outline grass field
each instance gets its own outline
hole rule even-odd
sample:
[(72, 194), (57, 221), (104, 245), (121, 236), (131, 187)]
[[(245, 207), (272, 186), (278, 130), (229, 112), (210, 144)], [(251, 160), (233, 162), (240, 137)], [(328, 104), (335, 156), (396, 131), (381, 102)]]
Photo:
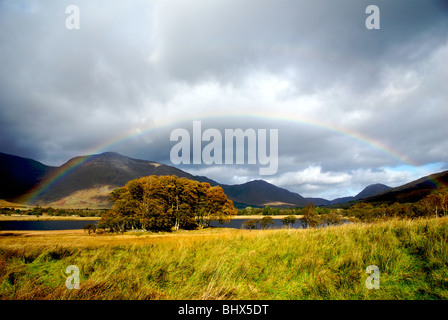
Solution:
[[(413, 220), (394, 220), (373, 224), (354, 224), (316, 229), (249, 230), (211, 229), (154, 234), (130, 233), (122, 235), (89, 235), (81, 231), (42, 231), (0, 232), (0, 299), (254, 299), (448, 299), (448, 218)], [(67, 290), (65, 283), (68, 276), (65, 272), (68, 265), (77, 265), (80, 270), (80, 289)], [(366, 289), (366, 267), (370, 265), (377, 265), (380, 271), (380, 289)]]

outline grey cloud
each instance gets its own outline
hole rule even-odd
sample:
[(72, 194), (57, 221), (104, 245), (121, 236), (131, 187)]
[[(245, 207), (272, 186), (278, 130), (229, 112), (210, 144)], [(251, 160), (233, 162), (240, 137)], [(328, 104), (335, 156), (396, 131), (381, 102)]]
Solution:
[[(376, 0), (381, 12), (381, 30), (369, 31), (364, 27), (366, 6), (372, 1), (327, 0), (315, 1), (282, 0), (214, 1), (163, 1), (159, 2), (95, 1), (6, 1), (0, 3), (0, 151), (36, 158), (50, 164), (60, 164), (72, 156), (101, 147), (110, 148), (126, 155), (170, 164), (170, 131), (177, 127), (191, 127), (191, 119), (204, 120), (204, 125), (222, 130), (226, 128), (279, 128), (279, 176), (291, 174), (301, 177), (308, 168), (320, 168), (320, 178), (351, 175), (349, 182), (337, 184), (340, 190), (349, 190), (351, 183), (357, 186), (383, 176), (364, 173), (383, 172), (385, 167), (400, 166), (400, 161), (387, 153), (337, 131), (291, 121), (269, 120), (263, 113), (293, 118), (302, 116), (341, 127), (384, 145), (422, 166), (434, 163), (447, 163), (446, 101), (448, 97), (445, 88), (448, 75), (445, 62), (448, 57), (447, 36), (447, 1), (399, 0)], [(256, 168), (250, 166), (220, 167), (185, 166), (184, 169), (199, 173), (203, 169), (216, 179), (226, 183), (258, 177)], [(312, 194), (334, 194), (335, 185), (315, 182), (302, 187), (279, 180), (286, 187)], [(65, 7), (70, 4), (79, 5), (81, 13), (81, 29), (73, 32), (65, 29)], [(107, 142), (127, 135), (137, 137), (107, 146)], [(139, 137), (135, 132), (161, 124), (166, 124)], [(273, 88), (272, 79), (286, 82), (286, 88)], [(253, 117), (230, 117), (246, 113)]]
[[(266, 68), (271, 72), (281, 72), (286, 68), (296, 70), (298, 83), (306, 88), (317, 90), (323, 86), (330, 86), (337, 82), (346, 82), (350, 85), (362, 89), (374, 83), (378, 76), (376, 72), (385, 63), (401, 63), (412, 58), (419, 57), (432, 48), (443, 43), (443, 31), (446, 26), (446, 12), (438, 10), (436, 4), (417, 0), (415, 1), (378, 1), (382, 14), (382, 30), (375, 33), (365, 29), (364, 23), (367, 16), (364, 12), (370, 1), (246, 1), (243, 6), (240, 1), (218, 1), (205, 4), (192, 1), (186, 2), (180, 8), (177, 1), (164, 1), (158, 26), (161, 36), (159, 47), (161, 57), (160, 61), (173, 76), (188, 81), (198, 81), (204, 78), (211, 77), (226, 81), (236, 81), (252, 68)], [(421, 46), (420, 42), (425, 41), (424, 35), (437, 33), (440, 37), (433, 37), (430, 42), (431, 46)], [(402, 48), (409, 49), (404, 53)], [(416, 48), (422, 52), (416, 53)]]

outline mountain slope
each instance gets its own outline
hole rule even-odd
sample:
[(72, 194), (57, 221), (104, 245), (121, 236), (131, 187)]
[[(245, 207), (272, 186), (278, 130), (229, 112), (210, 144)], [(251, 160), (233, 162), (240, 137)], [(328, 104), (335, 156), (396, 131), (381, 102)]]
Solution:
[(375, 196), (385, 192), (391, 189), (392, 188), (388, 186), (383, 184), (373, 184), (368, 186), (359, 193), (354, 197), (354, 200), (358, 200), (373, 196)]
[(357, 195), (348, 197), (338, 198), (331, 201), (330, 202), (331, 205), (338, 204), (346, 203), (350, 201), (358, 200), (369, 197), (377, 195), (387, 191), (391, 189), (392, 188), (383, 184), (373, 184), (366, 187), (360, 192)]
[(130, 180), (151, 175), (176, 175), (180, 177), (184, 177), (191, 178), (191, 175), (176, 168), (149, 161), (134, 159), (116, 153), (107, 152), (98, 155), (75, 157), (47, 175), (42, 180), (34, 189), (34, 194), (27, 194), (24, 199), (32, 197), (32, 204), (59, 206), (84, 207), (106, 207), (110, 206), (108, 198), (111, 191), (126, 184)]
[[(234, 202), (236, 206), (243, 208), (249, 206), (264, 207), (268, 205), (273, 207), (278, 206), (297, 207), (304, 206), (309, 202), (307, 197), (305, 198), (298, 194), (276, 186), (269, 183), (263, 180), (256, 180), (241, 184), (235, 185), (220, 184), (213, 180), (203, 176), (194, 176), (193, 179), (202, 182), (206, 182), (213, 186), (220, 185), (228, 197)], [(328, 200), (322, 199), (320, 199), (326, 201)]]
[(26, 192), (39, 182), (43, 177), (56, 169), (56, 168), (45, 165), (37, 161), (3, 153), (0, 153), (0, 199), (6, 199), (11, 200), (20, 195)]
[(394, 188), (387, 191), (378, 195), (372, 196), (364, 199), (363, 201), (373, 203), (383, 203), (390, 204), (396, 202), (402, 203), (409, 202), (415, 202), (420, 200), (431, 193), (434, 190), (440, 187), (444, 186), (448, 186), (448, 171), (444, 171), (442, 172), (423, 177), (419, 179), (406, 184), (399, 187)]
[(0, 153), (0, 198), (22, 203), (32, 200), (31, 204), (46, 206), (78, 208), (106, 208), (111, 206), (109, 196), (111, 191), (126, 184), (130, 180), (151, 175), (174, 175), (209, 183), (213, 186), (221, 185), (227, 195), (238, 207), (253, 206), (263, 207), (267, 206), (300, 207), (312, 202), (319, 206), (358, 200), (378, 203), (405, 202), (418, 201), (433, 190), (437, 184), (448, 185), (448, 171), (422, 178), (397, 188), (391, 189), (387, 186), (379, 184), (370, 185), (354, 197), (341, 198), (330, 201), (319, 198), (305, 198), (298, 194), (276, 186), (262, 180), (257, 180), (237, 185), (225, 185), (203, 176), (194, 176), (177, 168), (150, 161), (134, 159), (115, 153), (108, 152), (103, 154), (75, 157), (59, 167), (50, 167), (34, 160)]
[(111, 191), (126, 184), (129, 180), (151, 175), (174, 175), (209, 183), (213, 186), (220, 185), (228, 197), (239, 206), (288, 206), (293, 207), (306, 205), (307, 201), (300, 195), (278, 187), (261, 180), (253, 181), (238, 185), (229, 185), (221, 184), (204, 176), (194, 176), (177, 168), (150, 161), (134, 159), (115, 153), (108, 152), (96, 155), (74, 157), (58, 168), (54, 168), (47, 174), (39, 180), (32, 190), (18, 199), (21, 203), (28, 202), (32, 204), (44, 206), (79, 208), (106, 208), (111, 206), (109, 196)]
[(308, 202), (302, 196), (271, 184), (263, 180), (257, 180), (238, 185), (221, 185), (221, 186), (228, 197), (234, 201), (244, 204), (255, 206), (281, 206), (290, 207), (305, 206)]

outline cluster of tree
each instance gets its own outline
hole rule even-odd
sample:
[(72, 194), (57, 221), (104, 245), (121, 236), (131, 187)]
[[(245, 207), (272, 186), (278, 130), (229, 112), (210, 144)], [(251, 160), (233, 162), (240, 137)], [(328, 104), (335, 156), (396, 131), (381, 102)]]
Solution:
[(207, 227), (212, 220), (217, 220), (221, 222), (228, 221), (236, 212), (232, 201), (228, 199), (223, 190), (220, 186), (211, 187), (209, 183), (204, 183), (175, 176), (150, 176), (129, 181), (124, 187), (115, 190), (110, 194), (114, 204), (111, 210), (102, 216), (98, 224), (99, 228), (107, 229), (114, 232), (122, 232), (132, 229), (141, 229), (153, 231), (167, 231), (181, 229), (190, 229)]
[(11, 208), (3, 207), (4, 208), (0, 208), (0, 214), (3, 215), (19, 214), (23, 214), (23, 210)]
[(100, 217), (104, 212), (104, 210), (88, 209), (57, 209), (50, 207), (45, 208), (39, 207), (33, 207), (35, 208), (28, 209), (0, 208), (0, 214), (9, 215), (13, 214), (24, 215), (33, 215), (40, 216), (44, 215), (53, 216), (74, 216), (72, 215), (83, 217)]
[(303, 216), (299, 219), (305, 224), (306, 227), (316, 227), (332, 225), (338, 225), (343, 223), (343, 217), (336, 211), (327, 209), (326, 207), (324, 211), (317, 207), (315, 207), (313, 203), (309, 203), (301, 211)]
[[(433, 217), (448, 216), (448, 187), (441, 185), (438, 189), (418, 202), (410, 203), (406, 203), (382, 204), (374, 205), (370, 203), (358, 203), (343, 211), (328, 208), (316, 207), (311, 203), (302, 208), (287, 209), (264, 207), (266, 208), (252, 208), (248, 207), (238, 211), (238, 214), (245, 215), (263, 215), (267, 216), (274, 215), (286, 215), (292, 217), (295, 215), (301, 215), (300, 221), (308, 228), (330, 225), (342, 224), (344, 220), (342, 216), (353, 218), (357, 220), (368, 222), (395, 217), (404, 218)], [(245, 223), (244, 227), (250, 229), (258, 228), (258, 226), (265, 228), (260, 219), (252, 219)], [(287, 217), (291, 222), (281, 220), (284, 225), (291, 225), (295, 223), (292, 218)]]
[(395, 203), (391, 205), (383, 204), (375, 206), (369, 203), (358, 203), (345, 210), (347, 216), (354, 217), (362, 221), (372, 221), (394, 217), (405, 218), (434, 217), (447, 216), (448, 212), (448, 188), (442, 187), (419, 201), (414, 203)]
[[(337, 225), (343, 223), (343, 219), (341, 215), (336, 211), (325, 210), (321, 210), (312, 203), (305, 205), (305, 207), (300, 209), (300, 213), (301, 217), (297, 219), (296, 215), (287, 215), (281, 219), (282, 225), (291, 227), (294, 224), (299, 221), (303, 223), (305, 227), (310, 228), (332, 225)], [(243, 223), (243, 227), (247, 229), (255, 229), (260, 226), (263, 230), (267, 228), (269, 224), (274, 224), (274, 219), (270, 216), (266, 216), (260, 219), (252, 219), (248, 220)]]
[(89, 236), (91, 233), (91, 232), (96, 233), (97, 229), (96, 225), (94, 224), (88, 224), (83, 227), (83, 230), (88, 232)]
[(273, 217), (267, 216), (260, 219), (251, 219), (244, 221), (243, 225), (243, 228), (250, 229), (248, 230), (257, 229), (260, 225), (262, 229), (267, 229), (269, 225), (273, 225), (274, 223)]
[(301, 209), (297, 208), (272, 208), (269, 206), (267, 206), (263, 208), (256, 207), (247, 207), (242, 209), (238, 209), (237, 214), (238, 215), (263, 215), (267, 216), (272, 215), (291, 215), (298, 214), (297, 211)]
[[(292, 208), (277, 208), (279, 207), (271, 208), (270, 206), (266, 206), (263, 208), (259, 208), (247, 207), (243, 209), (238, 209), (237, 215), (259, 215), (270, 216), (285, 215), (283, 216), (292, 215), (299, 215), (303, 214), (302, 211), (306, 208), (298, 208), (300, 207)], [(322, 207), (316, 207), (317, 214), (326, 214), (332, 211), (328, 208)]]

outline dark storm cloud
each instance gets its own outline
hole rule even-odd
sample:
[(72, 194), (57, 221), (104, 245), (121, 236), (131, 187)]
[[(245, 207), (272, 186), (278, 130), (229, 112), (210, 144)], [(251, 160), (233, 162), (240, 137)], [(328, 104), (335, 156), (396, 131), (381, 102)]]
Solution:
[[(267, 69), (271, 72), (276, 73), (291, 68), (298, 73), (306, 75), (303, 79), (297, 76), (298, 84), (304, 86), (316, 86), (331, 85), (339, 81), (350, 81), (350, 86), (360, 82), (367, 86), (374, 83), (372, 79), (380, 65), (402, 63), (425, 54), (435, 46), (443, 43), (443, 38), (437, 37), (446, 25), (446, 13), (426, 1), (378, 1), (381, 10), (383, 31), (375, 33), (367, 30), (364, 26), (366, 15), (364, 11), (371, 1), (261, 1), (252, 1), (225, 1), (205, 2), (186, 1), (179, 7), (178, 1), (163, 1), (160, 20), (156, 22), (163, 33), (158, 50), (160, 61), (173, 76), (189, 81), (208, 76), (224, 80), (234, 80), (242, 76), (253, 68)], [(436, 32), (436, 37), (432, 37), (428, 46), (425, 36)], [(408, 53), (399, 49), (409, 49)]]
[[(448, 5), (446, 1), (403, 0), (385, 1), (326, 0), (314, 1), (281, 0), (211, 1), (188, 0), (168, 1), (4, 1), (0, 3), (0, 151), (35, 158), (48, 164), (60, 164), (72, 156), (111, 148), (126, 155), (170, 164), (170, 131), (178, 127), (190, 128), (192, 119), (203, 120), (204, 125), (222, 130), (226, 128), (279, 128), (279, 172), (271, 181), (307, 195), (337, 195), (376, 182), (400, 184), (427, 171), (445, 167), (448, 154), (446, 120), (448, 95), (445, 88), (448, 79), (447, 58)], [(223, 167), (186, 166), (187, 170), (228, 183), (243, 182), (257, 177), (258, 168), (249, 166)], [(65, 7), (73, 4), (80, 7), (81, 29), (69, 31), (65, 27)], [(365, 29), (366, 7), (374, 3), (381, 9), (381, 30)], [(421, 167), (423, 171), (414, 171), (401, 167), (403, 159)], [(222, 117), (249, 113), (252, 117)], [(359, 134), (358, 138), (349, 136), (350, 132)], [(268, 119), (276, 115), (284, 120)]]

